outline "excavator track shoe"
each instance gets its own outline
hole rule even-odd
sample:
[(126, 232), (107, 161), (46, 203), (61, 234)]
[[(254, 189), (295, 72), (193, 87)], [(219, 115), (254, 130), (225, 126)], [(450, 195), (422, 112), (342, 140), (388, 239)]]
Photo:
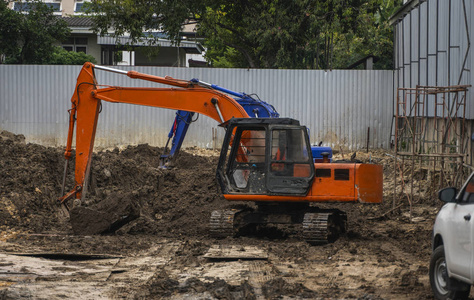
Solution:
[(217, 238), (224, 238), (234, 236), (235, 232), (235, 228), (234, 223), (235, 215), (241, 210), (235, 209), (230, 209), (228, 210), (216, 210), (211, 213), (210, 224), (210, 233), (212, 237)]
[(339, 210), (327, 210), (321, 212), (305, 213), (303, 220), (303, 236), (306, 241), (311, 244), (324, 244), (334, 242), (339, 236), (347, 231), (347, 214)]
[(328, 243), (329, 234), (328, 221), (332, 213), (305, 213), (303, 221), (303, 236), (306, 241), (311, 244), (324, 244)]

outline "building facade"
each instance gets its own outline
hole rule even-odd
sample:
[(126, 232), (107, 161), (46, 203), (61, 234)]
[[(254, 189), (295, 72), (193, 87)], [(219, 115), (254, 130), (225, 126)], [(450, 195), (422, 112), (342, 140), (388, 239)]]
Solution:
[[(146, 39), (134, 43), (126, 36), (117, 39), (110, 36), (100, 36), (93, 32), (91, 28), (93, 24), (92, 19), (84, 15), (84, 3), (91, 0), (41, 0), (53, 9), (55, 15), (64, 19), (71, 30), (71, 34), (70, 38), (60, 44), (64, 49), (69, 51), (82, 52), (93, 56), (99, 64), (106, 65), (141, 65), (185, 67), (189, 66), (188, 59), (193, 58), (197, 55), (204, 61), (202, 57), (204, 50), (203, 46), (196, 39), (196, 31), (195, 25), (183, 25), (183, 39), (178, 46), (172, 44), (163, 33), (156, 32), (158, 39), (156, 45), (160, 48), (156, 56), (150, 57), (142, 50), (147, 43)], [(17, 11), (29, 11), (28, 3), (18, 1), (10, 3), (10, 8)]]

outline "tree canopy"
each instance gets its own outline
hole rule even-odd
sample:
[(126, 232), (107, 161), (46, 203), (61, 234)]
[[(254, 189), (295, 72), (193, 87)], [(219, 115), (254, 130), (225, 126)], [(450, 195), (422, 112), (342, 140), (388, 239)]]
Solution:
[(8, 6), (9, 1), (0, 1), (0, 54), (4, 54), (6, 63), (31, 64), (42, 64), (47, 63), (51, 60), (55, 48), (54, 43), (63, 40), (69, 36), (70, 32), (66, 22), (54, 16), (51, 8), (38, 0), (22, 2), (23, 7), (28, 12), (11, 10)]
[(206, 56), (213, 66), (226, 67), (279, 68), (322, 69), (345, 68), (360, 59), (369, 55), (378, 57), (377, 68), (392, 68), (392, 29), (387, 22), (389, 17), (401, 3), (401, 0), (294, 0), (290, 1), (268, 0), (259, 1), (245, 0), (206, 0), (202, 1), (180, 0), (97, 0), (90, 3), (90, 10), (95, 12), (95, 30), (101, 33), (106, 33), (113, 27), (115, 36), (129, 34), (133, 41), (151, 35), (157, 30), (166, 32), (171, 40), (179, 43), (182, 24), (192, 19), (198, 23), (198, 33), (205, 38)]
[(63, 48), (59, 46), (56, 46), (49, 61), (47, 61), (48, 64), (59, 65), (82, 65), (86, 62), (96, 63), (96, 59), (91, 55), (82, 52), (68, 51)]

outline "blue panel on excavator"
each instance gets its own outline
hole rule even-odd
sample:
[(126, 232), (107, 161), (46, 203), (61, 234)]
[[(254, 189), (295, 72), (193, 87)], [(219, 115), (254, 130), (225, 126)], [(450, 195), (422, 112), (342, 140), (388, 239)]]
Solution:
[(323, 158), (322, 153), (329, 153), (328, 159), (329, 158), (331, 162), (332, 160), (332, 155), (333, 155), (331, 147), (317, 146), (312, 146), (311, 149), (314, 162), (322, 162)]

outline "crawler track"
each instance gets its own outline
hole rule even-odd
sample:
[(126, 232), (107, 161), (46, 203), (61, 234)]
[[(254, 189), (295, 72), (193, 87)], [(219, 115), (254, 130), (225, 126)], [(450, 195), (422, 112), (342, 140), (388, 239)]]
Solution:
[(302, 225), (303, 229), (303, 236), (306, 241), (311, 244), (325, 244), (333, 241), (339, 237), (339, 235), (346, 232), (347, 221), (347, 217), (345, 213), (338, 210), (328, 211), (308, 213), (305, 214)]
[(235, 215), (241, 210), (235, 209), (231, 209), (229, 210), (216, 210), (212, 212), (210, 220), (210, 233), (212, 237), (219, 238), (225, 238), (234, 235), (235, 231), (234, 227), (234, 223)]
[(323, 244), (328, 243), (329, 232), (328, 225), (328, 220), (331, 213), (305, 213), (304, 217), (302, 225), (303, 225), (303, 236), (306, 241), (312, 244)]

